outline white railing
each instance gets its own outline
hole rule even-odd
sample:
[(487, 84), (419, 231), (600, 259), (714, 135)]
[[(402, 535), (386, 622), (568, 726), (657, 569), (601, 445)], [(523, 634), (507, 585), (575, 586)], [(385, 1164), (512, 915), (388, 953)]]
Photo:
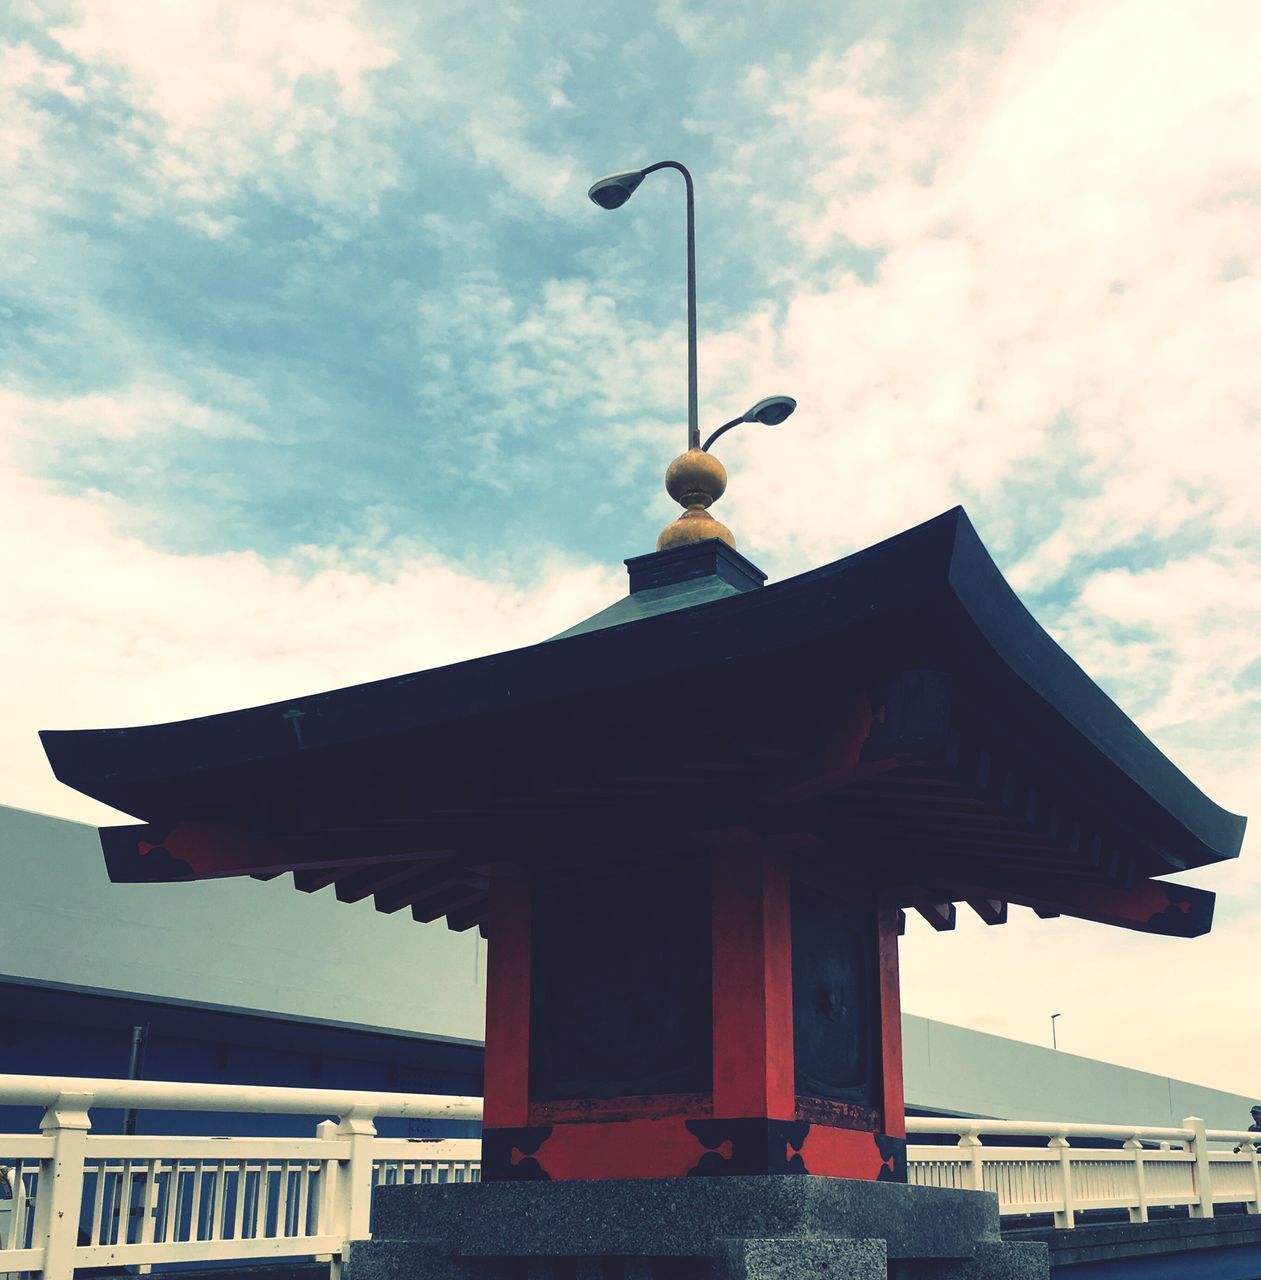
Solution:
[[(0, 1273), (39, 1273), (47, 1280), (69, 1280), (76, 1268), (174, 1263), (314, 1257), (330, 1259), (336, 1272), (348, 1241), (370, 1238), (371, 1188), (378, 1183), (472, 1181), (478, 1177), (480, 1144), (477, 1140), (420, 1141), (376, 1138), (376, 1116), (481, 1120), (481, 1098), (1, 1075), (0, 1104), (45, 1106), (39, 1134), (0, 1135), (0, 1166), (5, 1167), (10, 1196), (0, 1200)], [(117, 1136), (92, 1134), (89, 1112), (94, 1107), (326, 1116), (310, 1138)]]
[[(1186, 1208), (1191, 1217), (1213, 1218), (1216, 1204), (1239, 1204), (1250, 1213), (1261, 1213), (1261, 1134), (1230, 1130), (1208, 1130), (1201, 1119), (1192, 1117), (1170, 1128), (964, 1119), (912, 1118), (907, 1123), (913, 1136), (942, 1135), (959, 1137), (955, 1145), (908, 1144), (909, 1181), (918, 1185), (984, 1190), (996, 1193), (1002, 1216), (1052, 1214), (1057, 1227), (1073, 1228), (1076, 1214), (1088, 1210), (1126, 1210), (1131, 1221), (1147, 1222), (1150, 1208)], [(1044, 1145), (1011, 1145), (1015, 1140), (1044, 1139)], [(1098, 1146), (1099, 1139), (1109, 1139), (1115, 1146)]]
[[(0, 1186), (0, 1278), (7, 1273), (41, 1273), (45, 1280), (69, 1280), (76, 1268), (292, 1258), (328, 1259), (336, 1275), (348, 1241), (370, 1238), (371, 1191), (378, 1184), (476, 1181), (480, 1174), (480, 1143), (477, 1139), (421, 1140), (376, 1137), (374, 1118), (481, 1119), (480, 1098), (0, 1075), (0, 1104), (46, 1107), (38, 1134), (0, 1135), (0, 1160), (11, 1195)], [(1124, 1209), (1132, 1221), (1146, 1222), (1150, 1209), (1184, 1207), (1192, 1216), (1213, 1217), (1215, 1206), (1230, 1203), (1261, 1213), (1261, 1134), (1208, 1129), (1195, 1117), (1169, 1128), (912, 1117), (908, 1164), (912, 1184), (993, 1191), (1003, 1216), (1052, 1215), (1057, 1226), (1073, 1227), (1077, 1212)], [(89, 1112), (93, 1107), (328, 1116), (305, 1138), (112, 1136), (92, 1133)], [(932, 1146), (915, 1138), (956, 1137), (956, 1142)]]

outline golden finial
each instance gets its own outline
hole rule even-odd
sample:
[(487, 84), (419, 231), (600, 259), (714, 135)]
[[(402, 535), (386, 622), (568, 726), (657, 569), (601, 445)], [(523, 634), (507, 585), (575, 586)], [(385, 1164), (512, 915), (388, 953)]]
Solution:
[(660, 551), (713, 538), (721, 539), (734, 549), (736, 542), (730, 530), (710, 515), (707, 508), (722, 496), (727, 484), (727, 474), (723, 465), (717, 458), (699, 448), (692, 448), (672, 461), (666, 473), (665, 487), (672, 498), (685, 508), (683, 514), (665, 528), (658, 537), (656, 550)]
[(685, 508), (684, 513), (662, 531), (657, 540), (658, 552), (717, 537), (735, 550), (736, 544), (732, 531), (708, 514), (709, 506), (721, 497), (727, 486), (727, 474), (722, 464), (707, 451), (719, 437), (741, 423), (756, 422), (768, 425), (779, 425), (796, 409), (796, 400), (786, 396), (773, 396), (759, 401), (744, 414), (725, 423), (710, 435), (703, 445), (697, 447), (700, 435), (689, 428), (689, 439), (692, 443), (687, 452), (673, 460), (666, 472), (665, 486), (670, 495)]

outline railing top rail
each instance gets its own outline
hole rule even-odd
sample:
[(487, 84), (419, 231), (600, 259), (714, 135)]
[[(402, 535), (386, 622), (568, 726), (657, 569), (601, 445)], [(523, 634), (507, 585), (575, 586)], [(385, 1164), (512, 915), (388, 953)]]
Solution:
[(1253, 1130), (1240, 1130), (1206, 1129), (1206, 1135), (1209, 1140), (1237, 1142), (1249, 1141), (1257, 1145), (1261, 1150), (1261, 1131)]
[(50, 1107), (63, 1097), (73, 1097), (79, 1107), (143, 1108), (151, 1110), (237, 1112), (267, 1112), (279, 1114), (481, 1120), (483, 1103), (480, 1097), (295, 1088), (289, 1087), (106, 1079), (83, 1077), (0, 1074), (0, 1105), (36, 1105)]
[(1154, 1141), (1183, 1141), (1193, 1138), (1194, 1130), (1178, 1126), (1159, 1127), (1153, 1126), (1051, 1122), (1043, 1120), (986, 1120), (971, 1118), (907, 1117), (908, 1139), (917, 1134), (972, 1136), (1040, 1136), (1048, 1138), (1096, 1137), (1126, 1140), (1131, 1138)]

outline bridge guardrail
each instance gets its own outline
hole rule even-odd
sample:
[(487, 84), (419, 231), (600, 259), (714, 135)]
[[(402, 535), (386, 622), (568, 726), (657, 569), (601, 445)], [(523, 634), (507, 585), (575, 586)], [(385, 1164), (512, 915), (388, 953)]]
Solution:
[[(336, 1273), (348, 1241), (370, 1238), (371, 1188), (378, 1183), (476, 1180), (481, 1146), (477, 1140), (378, 1139), (374, 1119), (384, 1116), (481, 1120), (481, 1098), (77, 1078), (0, 1075), (0, 1104), (45, 1106), (39, 1134), (0, 1135), (0, 1159), (9, 1193), (0, 1203), (0, 1273), (34, 1273), (48, 1280), (69, 1280), (77, 1268), (305, 1257), (327, 1258)], [(93, 1135), (89, 1113), (93, 1107), (325, 1116), (310, 1138)]]
[[(1051, 1214), (1057, 1227), (1072, 1228), (1078, 1212), (1089, 1210), (1126, 1210), (1131, 1222), (1148, 1222), (1150, 1209), (1185, 1207), (1192, 1217), (1212, 1218), (1217, 1204), (1240, 1204), (1250, 1213), (1261, 1213), (1261, 1134), (1240, 1130), (1207, 1130), (1202, 1119), (1189, 1116), (1180, 1126), (1164, 1127), (966, 1119), (908, 1118), (908, 1129), (915, 1135), (958, 1136), (955, 1146), (908, 1143), (909, 1180), (915, 1184), (985, 1190), (997, 1194), (1002, 1216)], [(1045, 1138), (1044, 1146), (1011, 1146), (1020, 1138)], [(1119, 1143), (1114, 1148), (1083, 1145), (1091, 1139)], [(983, 1137), (1001, 1140), (987, 1146)]]
[[(328, 1259), (335, 1277), (348, 1241), (368, 1239), (373, 1185), (478, 1180), (481, 1144), (475, 1139), (423, 1140), (378, 1138), (373, 1120), (386, 1116), (480, 1120), (481, 1098), (77, 1078), (0, 1075), (0, 1104), (45, 1106), (39, 1134), (0, 1135), (0, 1167), (7, 1169), (8, 1199), (0, 1186), (0, 1276), (18, 1272), (69, 1280), (76, 1268), (311, 1257)], [(1180, 1126), (1158, 1127), (911, 1117), (908, 1162), (911, 1183), (993, 1191), (1004, 1217), (1049, 1213), (1065, 1229), (1085, 1210), (1125, 1210), (1132, 1221), (1145, 1222), (1152, 1208), (1184, 1206), (1193, 1217), (1212, 1217), (1216, 1206), (1230, 1202), (1261, 1213), (1261, 1133), (1210, 1129), (1191, 1117)], [(304, 1138), (119, 1136), (91, 1133), (92, 1107), (329, 1116)], [(957, 1138), (954, 1144), (915, 1142), (915, 1137)]]

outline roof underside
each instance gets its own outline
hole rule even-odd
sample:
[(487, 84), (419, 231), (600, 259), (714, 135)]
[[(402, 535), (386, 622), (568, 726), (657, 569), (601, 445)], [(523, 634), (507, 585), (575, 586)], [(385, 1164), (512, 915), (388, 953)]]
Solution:
[(334, 886), (338, 897), (468, 928), (484, 923), (490, 867), (505, 861), (566, 869), (673, 861), (748, 838), (773, 841), (947, 927), (960, 900), (997, 923), (1008, 901), (1157, 932), (1196, 933), (1208, 928), (1213, 895), (1150, 878), (1236, 856), (1244, 821), (1213, 804), (1177, 770), (1030, 617), (1003, 580), (959, 509), (883, 543), (796, 579), (466, 663), (284, 703), (169, 725), (42, 735), (59, 779), (146, 822), (101, 832), (112, 879), (150, 880), (292, 873), (301, 890)]

